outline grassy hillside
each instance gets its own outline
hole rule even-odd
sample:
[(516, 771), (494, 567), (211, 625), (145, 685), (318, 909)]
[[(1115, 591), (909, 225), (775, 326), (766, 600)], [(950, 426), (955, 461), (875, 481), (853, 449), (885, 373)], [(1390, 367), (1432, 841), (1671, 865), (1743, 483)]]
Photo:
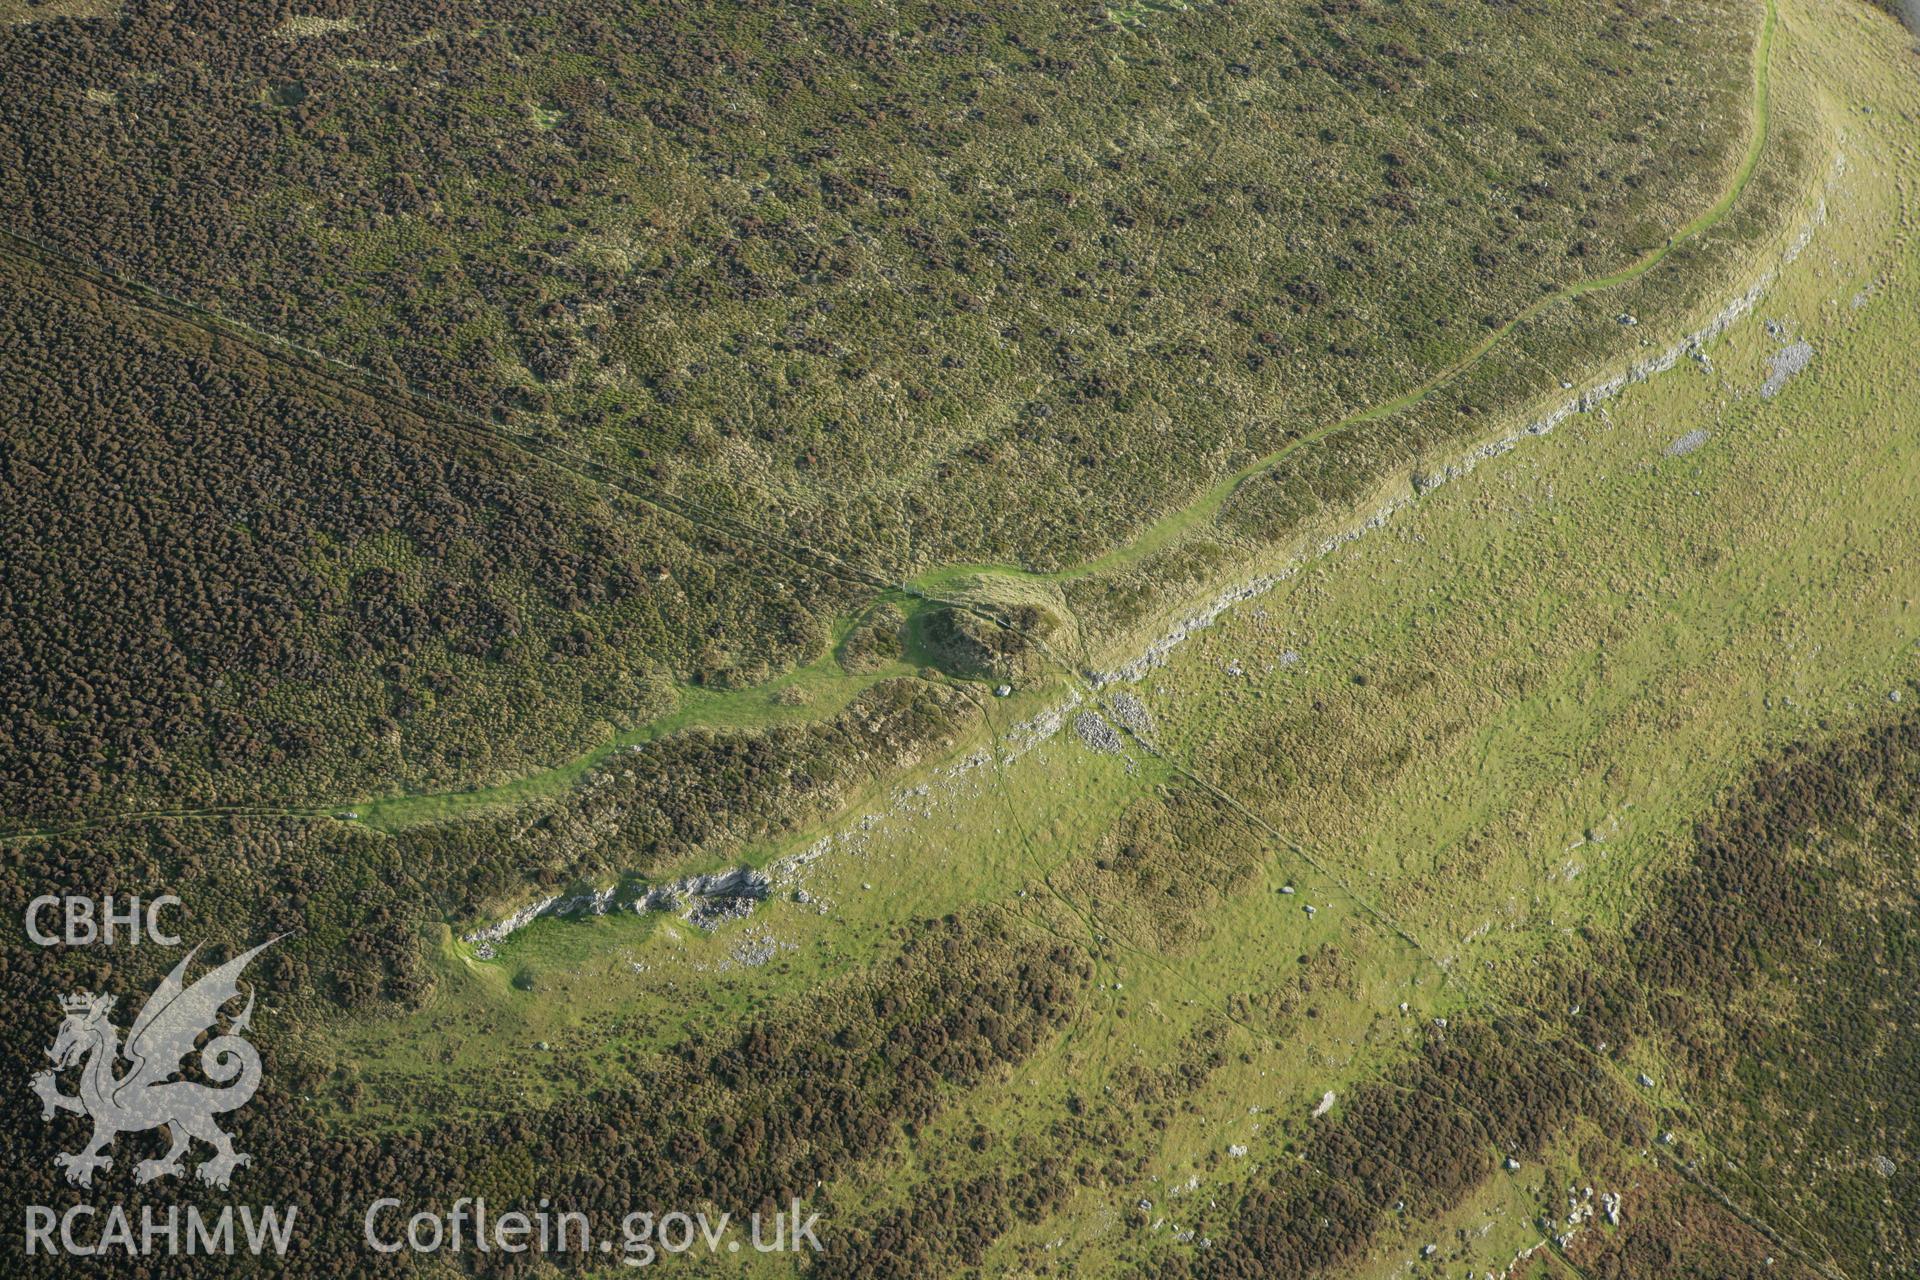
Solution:
[[(293, 1200), (313, 1224), (298, 1274), (546, 1274), (501, 1256), (407, 1261), (358, 1249), (359, 1206), (399, 1178), (416, 1201), (553, 1199), (604, 1215), (674, 1203), (745, 1211), (798, 1193), (827, 1215), (821, 1257), (682, 1259), (695, 1275), (1898, 1276), (1914, 1271), (1911, 988), (1920, 642), (1914, 527), (1915, 89), (1910, 35), (1850, 0), (1764, 6), (1243, 5), (845, 18), (769, 11), (419, 15), (169, 25), (125, 8), (86, 66), (127, 64), (125, 102), (8, 102), (16, 136), (127, 138), (134, 101), (180, 132), (156, 164), (204, 195), (208, 119), (242, 140), (201, 266), (148, 250), (197, 231), (163, 203), (80, 245), (73, 210), (143, 176), (13, 177), (40, 241), (5, 258), (15, 382), (6, 443), (10, 681), (15, 833), (0, 844), (8, 911), (54, 882), (104, 891), (176, 885), (190, 932), (227, 945), (293, 930), (261, 972), (268, 1082), (239, 1129), (259, 1163), (243, 1195)], [(28, 1035), (8, 1059), (22, 1077), (56, 994), (153, 980), (170, 956), (9, 948), (0, 956)], [(77, 1201), (47, 1162), (75, 1133), (14, 1109), (9, 1194), (24, 1204)], [(50, 86), (71, 81), (83, 25), (41, 19), (5, 37)], [(414, 253), (429, 261), (407, 306), (473, 320), (459, 377), (396, 300)], [(746, 866), (755, 889), (629, 911), (650, 886)], [(612, 902), (476, 937), (516, 907), (598, 890)], [(231, 325), (268, 323), (393, 382), (303, 359)], [(166, 288), (213, 317), (92, 276), (65, 253)], [(870, 172), (910, 139), (929, 172)], [(557, 334), (571, 357), (526, 395)], [(145, 636), (130, 663), (99, 640)], [(295, 171), (338, 201), (297, 199)]]
[(334, 20), (127, 4), (108, 22), (15, 24), (5, 35), (4, 193), (21, 235), (644, 476), (653, 483), (895, 573), (955, 560), (1003, 559), (1053, 568), (1090, 557), (1310, 423), (1383, 401), (1451, 361), (1544, 292), (1625, 266), (1713, 202), (1738, 160), (1747, 123), (1746, 66), (1761, 6), (1730, 0), (1550, 7), (1474, 2), (1441, 6), (1268, 3), (1114, 11), (1027, 6), (798, 9), (758, 3), (654, 7), (617, 17), (600, 6), (391, 6)]
[[(324, 442), (359, 419), (441, 440), (409, 465), (446, 475), (478, 450), (546, 492), (604, 504), (597, 533), (542, 532), (510, 556), (387, 516), (385, 532), (301, 516), (251, 533), (220, 591), (272, 602), (277, 619), (249, 641), (178, 624), (141, 674), (146, 709), (54, 695), (76, 678), (91, 687), (125, 617), (42, 567), (20, 599), (19, 726), (26, 760), (11, 829), (131, 811), (353, 811), (396, 823), (556, 794), (609, 752), (680, 728), (789, 722), (815, 696), (828, 714), (874, 681), (829, 651), (905, 573), (918, 594), (953, 595), (962, 560), (1072, 566), (1077, 644), (1123, 645), (1142, 616), (1182, 601), (1255, 545), (1293, 536), (1318, 500), (1224, 512), (1248, 478), (1316, 468), (1334, 502), (1532, 389), (1513, 380), (1415, 423), (1399, 411), (1501, 352), (1589, 361), (1618, 344), (1614, 291), (1641, 279), (1648, 319), (1686, 312), (1777, 212), (1791, 141), (1771, 138), (1754, 62), (1762, 9), (1592, 10), (1578, 22), (1506, 8), (1230, 11), (1084, 20), (1009, 10), (947, 35), (933, 10), (867, 41), (829, 41), (844, 74), (813, 67), (780, 15), (726, 10), (610, 28), (587, 14), (432, 25), (396, 9), (375, 20), (224, 18), (184, 38), (178, 15), (128, 7), (93, 25), (47, 13), (9, 28), (4, 52), (32, 92), (8, 96), (16, 357), (49, 352), (18, 370), (21, 528), (51, 527), (32, 557), (91, 564), (108, 554), (39, 514), (116, 502), (109, 476), (77, 466), (46, 490), (47, 434), (86, 409), (63, 402), (83, 362), (108, 403), (134, 402), (152, 442), (245, 434), (194, 462), (205, 491), (244, 505), (265, 482), (329, 504), (389, 482)], [(726, 69), (780, 94), (781, 109), (700, 110)], [(846, 93), (869, 82), (919, 105), (856, 129)], [(195, 670), (230, 669), (228, 725), (208, 736)], [(1598, 283), (1612, 286), (1548, 352), (1530, 331)], [(855, 270), (804, 269), (793, 240), (862, 246)], [(933, 167), (876, 202), (870, 152)], [(663, 369), (622, 354), (643, 328), (677, 352)], [(1041, 122), (985, 130), (1015, 99), (1053, 103)], [(751, 158), (784, 174), (743, 190), (725, 176)], [(534, 346), (587, 373), (526, 377)], [(154, 367), (88, 358), (127, 336)], [(891, 656), (971, 671), (889, 634)], [(157, 477), (141, 522), (175, 520)], [(703, 62), (720, 36), (764, 55)], [(75, 293), (91, 298), (100, 322), (62, 309)], [(315, 575), (292, 587), (259, 556)], [(264, 397), (292, 397), (284, 413), (255, 419)], [(953, 139), (927, 113), (954, 102)], [(127, 725), (180, 713), (159, 736)], [(1350, 102), (1337, 129), (1319, 105)], [(229, 555), (185, 540), (189, 559)]]

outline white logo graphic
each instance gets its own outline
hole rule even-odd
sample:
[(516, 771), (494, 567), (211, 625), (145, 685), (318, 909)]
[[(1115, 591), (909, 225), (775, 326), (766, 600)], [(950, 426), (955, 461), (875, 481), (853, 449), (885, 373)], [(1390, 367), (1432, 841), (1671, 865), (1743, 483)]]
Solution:
[[(255, 998), (250, 988), (244, 1009), (200, 1050), (199, 1068), (214, 1085), (174, 1079), (201, 1034), (215, 1029), (222, 1007), (239, 995), (238, 979), (249, 962), (276, 939), (272, 939), (206, 973), (188, 987), (182, 978), (198, 947), (188, 953), (151, 994), (137, 1016), (122, 1048), (119, 1029), (108, 1020), (116, 998), (84, 992), (61, 999), (66, 1015), (49, 1054), (56, 1067), (33, 1076), (32, 1087), (43, 1103), (43, 1120), (65, 1111), (87, 1114), (96, 1126), (84, 1151), (54, 1157), (70, 1183), (90, 1187), (94, 1170), (112, 1166), (104, 1151), (118, 1135), (166, 1127), (172, 1144), (163, 1158), (140, 1161), (135, 1169), (138, 1183), (183, 1173), (181, 1160), (196, 1138), (216, 1151), (194, 1171), (201, 1181), (225, 1189), (235, 1168), (250, 1163), (250, 1156), (234, 1151), (231, 1137), (216, 1126), (212, 1117), (239, 1109), (253, 1097), (262, 1076), (258, 1051), (242, 1035), (248, 1028)], [(80, 1066), (78, 1095), (60, 1094), (56, 1073)], [(116, 1076), (121, 1058), (129, 1065)]]

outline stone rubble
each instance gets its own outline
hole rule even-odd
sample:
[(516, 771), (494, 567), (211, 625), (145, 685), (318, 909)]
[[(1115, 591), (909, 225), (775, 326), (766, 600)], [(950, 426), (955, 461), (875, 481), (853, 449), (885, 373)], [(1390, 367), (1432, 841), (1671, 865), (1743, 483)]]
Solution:
[(1073, 719), (1073, 728), (1076, 734), (1086, 746), (1093, 750), (1105, 753), (1120, 753), (1124, 748), (1124, 743), (1118, 731), (1104, 718), (1094, 711), (1084, 711)]
[(1664, 456), (1671, 458), (1685, 456), (1698, 449), (1708, 441), (1709, 433), (1703, 429), (1696, 429), (1688, 432), (1674, 440), (1664, 451)]
[(496, 954), (498, 945), (515, 932), (539, 919), (601, 915), (624, 908), (639, 913), (674, 910), (695, 927), (710, 931), (727, 920), (743, 918), (772, 892), (772, 880), (763, 872), (743, 865), (732, 869), (650, 884), (620, 885), (568, 895), (557, 895), (529, 905), (496, 923), (462, 936), (473, 947), (477, 958), (490, 959)]
[[(1693, 356), (1753, 310), (1778, 277), (1779, 268), (1769, 269), (1699, 328), (1657, 355), (1633, 362), (1623, 371), (1573, 395), (1521, 429), (1478, 446), (1453, 463), (1432, 471), (1414, 471), (1409, 493), (1389, 501), (1357, 526), (1327, 539), (1286, 568), (1226, 589), (1201, 611), (1178, 623), (1131, 661), (1111, 671), (1085, 673), (1096, 690), (1117, 683), (1135, 683), (1166, 662), (1170, 652), (1196, 633), (1211, 627), (1235, 605), (1257, 598), (1295, 576), (1306, 560), (1323, 557), (1388, 523), (1395, 511), (1451, 481), (1468, 474), (1482, 462), (1509, 453), (1528, 438), (1545, 436), (1573, 415), (1590, 413), (1630, 386), (1671, 370), (1684, 358)], [(1782, 256), (1781, 267), (1794, 263), (1828, 216), (1825, 198), (1821, 198), (1810, 220)]]
[(1814, 356), (1814, 349), (1808, 342), (1801, 340), (1784, 346), (1770, 358), (1768, 364), (1769, 372), (1761, 387), (1760, 393), (1763, 399), (1770, 399), (1779, 394), (1791, 380), (1810, 365)]

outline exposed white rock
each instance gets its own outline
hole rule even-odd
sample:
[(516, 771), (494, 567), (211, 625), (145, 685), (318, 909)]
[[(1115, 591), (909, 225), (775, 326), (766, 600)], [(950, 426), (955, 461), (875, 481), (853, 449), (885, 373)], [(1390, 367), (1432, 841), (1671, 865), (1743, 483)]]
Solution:
[(686, 909), (684, 919), (702, 929), (713, 929), (726, 919), (743, 917), (772, 891), (772, 881), (765, 873), (745, 865), (732, 869), (650, 884), (639, 882), (547, 898), (523, 908), (495, 924), (464, 934), (463, 940), (473, 945), (477, 957), (491, 959), (501, 941), (540, 918), (606, 914), (619, 908), (642, 912)]

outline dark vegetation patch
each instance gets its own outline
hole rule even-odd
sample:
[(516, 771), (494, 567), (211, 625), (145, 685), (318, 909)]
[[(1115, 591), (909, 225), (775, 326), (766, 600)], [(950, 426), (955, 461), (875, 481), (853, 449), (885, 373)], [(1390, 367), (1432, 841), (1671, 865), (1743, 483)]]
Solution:
[(842, 667), (849, 672), (862, 673), (878, 670), (903, 659), (907, 652), (907, 615), (896, 605), (889, 602), (878, 606), (857, 624), (840, 645), (838, 659)]
[(1733, 805), (1697, 832), (1694, 855), (1630, 944), (1653, 1017), (1687, 1071), (1690, 1091), (1719, 1157), (1713, 1171), (1747, 1205), (1816, 1258), (1830, 1258), (1849, 1275), (1902, 1277), (1920, 1266), (1920, 1063), (1920, 716), (1911, 716), (1790, 755), (1763, 770)]
[(1493, 1172), (1503, 1155), (1537, 1158), (1581, 1117), (1605, 1117), (1626, 1134), (1635, 1121), (1612, 1101), (1612, 1085), (1592, 1061), (1582, 1066), (1542, 1046), (1538, 1029), (1505, 1020), (1459, 1021), (1432, 1033), (1420, 1054), (1381, 1082), (1362, 1085), (1333, 1117), (1320, 1122), (1283, 1148), (1284, 1159), (1231, 1209), (1201, 1232), (1213, 1242), (1208, 1248), (1163, 1255), (1157, 1272), (1165, 1278), (1226, 1277), (1269, 1280), (1330, 1274), (1362, 1258), (1375, 1235), (1404, 1213), (1411, 1222), (1451, 1209)]
[[(378, 1256), (360, 1246), (360, 1219), (371, 1200), (392, 1193), (447, 1207), (460, 1195), (484, 1195), (492, 1204), (531, 1203), (541, 1195), (615, 1224), (637, 1205), (715, 1205), (736, 1213), (775, 1208), (894, 1146), (940, 1113), (955, 1090), (976, 1086), (1026, 1057), (1071, 1014), (1092, 973), (1083, 955), (1063, 943), (1035, 941), (985, 911), (907, 926), (898, 954), (874, 972), (839, 979), (795, 1006), (710, 1038), (692, 1038), (665, 1055), (625, 1050), (622, 1072), (554, 1107), (450, 1125), (423, 1120), (417, 1131), (372, 1137), (320, 1129), (302, 1093), (320, 1085), (310, 1066), (263, 1041), (269, 1066), (262, 1091), (235, 1121), (238, 1147), (253, 1153), (248, 1200), (297, 1205), (302, 1228), (289, 1273), (337, 1276), (412, 1274), (413, 1260)], [(45, 1126), (31, 1107), (14, 1107), (4, 1121), (6, 1138), (32, 1157), (13, 1162), (6, 1178), (9, 1201), (64, 1207), (90, 1194), (64, 1185), (49, 1160), (72, 1126)], [(962, 1195), (923, 1206), (931, 1239), (957, 1241), (968, 1227), (968, 1191), (983, 1194), (994, 1221), (1048, 1204), (1059, 1183), (1043, 1168), (962, 1188)], [(88, 956), (11, 950), (7, 986), (9, 1008), (38, 1027), (83, 974)], [(526, 1275), (527, 1258), (466, 1252), (456, 1260), (474, 1275)], [(191, 1186), (152, 1196), (128, 1186), (121, 1199), (137, 1217), (141, 1204), (202, 1198)], [(245, 1257), (196, 1265), (195, 1274), (251, 1274), (255, 1262)], [(6, 1051), (9, 1073), (23, 1079), (32, 1068), (28, 1044), (16, 1037)], [(163, 1258), (116, 1274), (170, 1276), (174, 1264)], [(275, 975), (267, 975), (263, 1003), (290, 994)], [(830, 1223), (822, 1237), (830, 1254), (839, 1246)], [(129, 1159), (128, 1137), (115, 1156)]]
[(1675, 1174), (1641, 1165), (1632, 1171), (1636, 1182), (1616, 1231), (1582, 1231), (1568, 1247), (1568, 1257), (1588, 1280), (1780, 1280), (1815, 1280), (1823, 1274), (1786, 1253), (1704, 1191)]
[(945, 605), (923, 611), (914, 620), (922, 647), (943, 671), (963, 679), (1018, 681), (1038, 676), (1047, 663), (1046, 641), (1059, 630), (1058, 618), (1039, 605), (1017, 604), (987, 610)]
[[(30, 900), (42, 894), (149, 898), (162, 885), (184, 902), (184, 938), (226, 939), (245, 946), (279, 934), (291, 935), (256, 961), (289, 1008), (303, 1015), (396, 1001), (408, 1005), (426, 994), (425, 927), (440, 916), (429, 896), (435, 888), (456, 893), (469, 872), (480, 886), (531, 870), (511, 861), (508, 847), (465, 868), (422, 861), (406, 844), (351, 826), (280, 819), (236, 818), (217, 822), (155, 821), (116, 830), (0, 844), (0, 899), (14, 925), (1, 959), (9, 982), (40, 972), (38, 955), (23, 958), (20, 925)], [(166, 957), (141, 955), (118, 946), (72, 957), (66, 971), (81, 984), (138, 983), (116, 967), (130, 964), (135, 975)]]
[(415, 1005), (427, 991), (422, 955), (431, 927), (445, 922), (459, 929), (584, 880), (601, 885), (627, 874), (658, 875), (699, 851), (717, 863), (741, 846), (816, 821), (848, 801), (859, 786), (911, 761), (965, 725), (976, 704), (943, 686), (905, 679), (880, 683), (831, 719), (804, 726), (726, 733), (699, 731), (659, 739), (617, 757), (545, 815), (415, 826), (388, 837), (354, 824), (257, 817), (195, 822), (155, 820), (26, 842), (0, 842), (0, 899), (15, 922), (38, 893), (140, 893), (165, 884), (195, 911), (193, 936), (249, 938), (261, 932), (292, 934), (266, 958), (310, 1011)]
[[(1688, 857), (1663, 881), (1624, 941), (1587, 934), (1573, 956), (1547, 967), (1525, 997), (1538, 1007), (1581, 1010), (1566, 1026), (1584, 1043), (1621, 1056), (1634, 1041), (1650, 1041), (1680, 1074), (1671, 1084), (1689, 1107), (1659, 1122), (1680, 1132), (1675, 1156), (1694, 1165), (1750, 1219), (1767, 1225), (1778, 1247), (1856, 1276), (1905, 1276), (1920, 1265), (1920, 1227), (1909, 1210), (1920, 1190), (1913, 1152), (1920, 1147), (1920, 996), (1920, 942), (1914, 924), (1920, 904), (1920, 717), (1910, 715), (1802, 747), (1760, 766), (1729, 801), (1695, 828)], [(1704, 1149), (1690, 1144), (1690, 1131), (1706, 1138)]]
[(8, 569), (0, 583), (0, 810), (15, 820), (153, 803), (202, 804), (287, 795), (299, 802), (410, 787), (430, 790), (584, 749), (595, 720), (629, 723), (660, 713), (676, 679), (712, 684), (756, 679), (824, 646), (827, 621), (848, 598), (845, 584), (582, 483), (552, 467), (347, 392), (326, 393), (246, 351), (187, 331), (158, 332), (106, 299), (68, 301), (44, 292), (45, 278), (10, 260), (0, 291), (0, 539)]
[[(1686, 15), (1599, 6), (1571, 18), (1489, 4), (1359, 10), (1262, 3), (1121, 32), (1093, 12), (911, 8), (880, 27), (843, 13), (824, 47), (783, 12), (752, 2), (620, 20), (571, 4), (530, 23), (513, 3), (490, 3), (451, 24), (428, 6), (385, 7), (355, 28), (289, 39), (276, 13), (192, 17), (137, 0), (105, 22), (40, 22), (0, 32), (0, 63), (19, 90), (0, 107), (0, 183), (35, 238), (620, 468), (638, 483), (816, 543), (819, 561), (1077, 560), (1334, 408), (1384, 397), (1466, 344), (1448, 314), (1524, 302), (1564, 270), (1551, 245), (1577, 233), (1594, 261), (1630, 253), (1645, 223), (1690, 214), (1725, 175), (1744, 107), (1749, 6), (1691, 0)], [(146, 440), (211, 439), (196, 375), (149, 365), (213, 361), (237, 399), (292, 402), (219, 456), (252, 480), (198, 486), (238, 510), (294, 494), (279, 522), (207, 537), (182, 553), (238, 605), (184, 628), (174, 581), (150, 573), (179, 477), (143, 449), (91, 481), (167, 497), (99, 504), (133, 529), (53, 553), (127, 571), (124, 603), (38, 592), (34, 625), (14, 631), (19, 780), (0, 788), (0, 808), (17, 822), (122, 808), (280, 798), (298, 802), (489, 783), (572, 757), (666, 708), (676, 681), (728, 688), (766, 679), (818, 651), (850, 591), (736, 536), (706, 533), (461, 437), (460, 453), (420, 442), (448, 428), (278, 375), (250, 353), (143, 325)], [(419, 520), (396, 508), (377, 539), (308, 508), (352, 484), (332, 509), (349, 514), (389, 484), (458, 463), (551, 515), (529, 551), (444, 485)], [(1122, 625), (1205, 577), (1223, 552), (1180, 547), (1122, 582), (1068, 587), (1091, 623)], [(102, 300), (99, 323), (34, 317), (6, 348), (72, 346), (95, 381), (119, 376), (104, 351), (130, 323)], [(1323, 499), (1416, 441), (1389, 434), (1334, 456)], [(314, 553), (266, 581), (247, 578), (270, 536), (315, 539)], [(125, 613), (160, 622), (134, 641), (140, 693), (112, 689)], [(48, 416), (99, 414), (143, 390), (105, 386), (85, 403), (30, 393)], [(992, 675), (1027, 663), (988, 646), (959, 658)], [(858, 664), (892, 653), (878, 628), (844, 650)], [(1292, 499), (1246, 526), (1265, 537), (1304, 510)], [(1193, 138), (1174, 152), (1133, 139), (1163, 124)], [(1329, 156), (1353, 183), (1298, 180)], [(373, 416), (374, 445), (336, 444)], [(1519, 229), (1524, 252), (1485, 251)], [(1222, 116), (1257, 111), (1258, 131)]]
[(994, 1169), (941, 1180), (929, 1179), (915, 1186), (909, 1203), (839, 1232), (807, 1273), (816, 1280), (910, 1280), (959, 1273), (979, 1266), (990, 1247), (1016, 1223), (1037, 1221), (1064, 1200), (1069, 1186), (1053, 1160), (1039, 1159), (1011, 1171)]
[[(1308, 1128), (1284, 1151), (1299, 1155), (1203, 1231), (1213, 1245), (1165, 1259), (1165, 1275), (1270, 1277), (1324, 1275), (1361, 1256), (1400, 1200), (1415, 1221), (1455, 1206), (1509, 1154), (1530, 1161), (1583, 1128), (1608, 1135), (1588, 1163), (1618, 1163), (1666, 1127), (1705, 1129), (1710, 1147), (1674, 1151), (1701, 1180), (1647, 1170), (1659, 1189), (1630, 1211), (1627, 1230), (1591, 1232), (1589, 1275), (1764, 1275), (1769, 1254), (1795, 1275), (1836, 1264), (1848, 1275), (1910, 1275), (1920, 1252), (1913, 1215), (1920, 1144), (1919, 948), (1914, 927), (1920, 881), (1920, 717), (1910, 716), (1785, 755), (1758, 768), (1737, 795), (1696, 828), (1688, 858), (1663, 882), (1626, 940), (1584, 936), (1575, 957), (1545, 966), (1520, 986), (1525, 1003), (1542, 1014), (1451, 1022), (1414, 1061), (1356, 1092), (1329, 1125)], [(1662, 1117), (1626, 1084), (1628, 1054), (1644, 1042), (1678, 1063), (1688, 1114)]]
[(902, 564), (1012, 559), (1049, 567), (1087, 558), (1304, 424), (1387, 399), (1450, 362), (1544, 290), (1618, 267), (1713, 202), (1743, 137), (1756, 6), (1737, 0), (1547, 6), (1480, 1), (1352, 6), (1270, 1), (1162, 12), (1130, 31), (1097, 6), (847, 6), (803, 13), (763, 0), (636, 7), (487, 0), (450, 15), (433, 0), (382, 5), (349, 29), (289, 40), (281, 9), (131, 0), (103, 21), (29, 23), (0, 33), (0, 198), (36, 239), (475, 410), (560, 434), (665, 484), (845, 553), (877, 551)]
[[(1628, 1201), (1624, 1228), (1584, 1233), (1579, 1258), (1593, 1276), (1742, 1276), (1758, 1256), (1833, 1258), (1850, 1274), (1904, 1276), (1914, 1253), (1906, 1216), (1913, 1147), (1912, 921), (1920, 718), (1910, 718), (1778, 760), (1707, 821), (1627, 942), (1587, 939), (1582, 964), (1542, 977), (1527, 999), (1546, 1015), (1465, 1016), (1430, 1031), (1414, 1057), (1345, 1095), (1332, 1116), (1278, 1122), (1279, 1155), (1244, 1197), (1197, 1222), (1211, 1248), (1152, 1255), (1165, 1276), (1318, 1276), (1362, 1257), (1385, 1228), (1447, 1212), (1513, 1155), (1532, 1164), (1579, 1135), (1587, 1168), (1636, 1169), (1646, 1188)], [(1079, 949), (1010, 935), (981, 915), (912, 929), (897, 959), (823, 989), (804, 1009), (759, 1016), (733, 1032), (692, 1034), (661, 1054), (607, 1040), (609, 1073), (581, 1081), (581, 1096), (537, 1114), (374, 1138), (319, 1132), (300, 1094), (324, 1085), (295, 1057), (275, 1066), (283, 1083), (242, 1137), (275, 1170), (322, 1158), (349, 1176), (295, 1193), (305, 1212), (350, 1221), (368, 1180), (404, 1168), (409, 1186), (479, 1188), (502, 1203), (533, 1174), (587, 1204), (614, 1204), (638, 1187), (744, 1205), (766, 1189), (848, 1174), (860, 1160), (933, 1132), (953, 1087), (979, 1087), (1055, 1032), (1090, 978)], [(1230, 1044), (1225, 1021), (1204, 1023), (1162, 1069), (1117, 1072), (1112, 1095), (1068, 1097), (1047, 1152), (980, 1143), (974, 1159), (941, 1144), (924, 1150), (922, 1218), (886, 1206), (848, 1220), (830, 1274), (883, 1275), (901, 1257), (925, 1274), (977, 1265), (982, 1246), (968, 1222), (999, 1232), (1048, 1212), (1068, 1186), (1126, 1186), (1150, 1166), (1150, 1140), (1222, 1063)], [(1151, 896), (1156, 874), (1201, 875), (1183, 862), (1203, 802), (1171, 792), (1140, 802), (1095, 854), (1116, 895)], [(1683, 1091), (1718, 1154), (1676, 1151), (1699, 1164), (1699, 1186), (1636, 1162), (1666, 1120), (1624, 1078), (1618, 1057), (1647, 1041), (1679, 1062)], [(368, 844), (339, 859), (342, 884), (284, 885), (270, 928), (313, 922), (297, 912), (415, 887), (430, 848), (354, 834)], [(57, 991), (84, 984), (134, 985), (163, 957), (131, 956), (125, 974), (104, 971), (99, 953), (50, 954), (11, 947), (0, 960), (22, 1025), (44, 1021)], [(62, 874), (112, 890), (171, 878), (198, 853), (157, 842), (146, 848), (47, 845)], [(1320, 953), (1262, 1001), (1235, 1002), (1234, 1018), (1278, 1035), (1320, 985), (1350, 982), (1340, 955)], [(280, 828), (258, 823), (233, 860), (296, 867), (317, 860)], [(319, 980), (293, 946), (263, 972), (278, 1005)], [(12, 1175), (33, 1203), (71, 1193), (42, 1184), (44, 1161), (27, 1160)], [(48, 1133), (18, 1116), (20, 1150), (42, 1151)], [(1246, 873), (1223, 863), (1209, 872), (1225, 892)]]
[(950, 686), (908, 676), (880, 682), (828, 720), (749, 731), (689, 730), (614, 754), (558, 807), (544, 814), (484, 823), (443, 824), (404, 834), (419, 847), (445, 849), (444, 861), (455, 866), (467, 860), (453, 850), (482, 847), (500, 831), (514, 831), (523, 845), (551, 851), (541, 860), (573, 876), (598, 872), (657, 874), (696, 852), (710, 859), (723, 858), (728, 847), (797, 830), (832, 814), (853, 799), (858, 787), (909, 767), (952, 742), (978, 718), (978, 704)]

